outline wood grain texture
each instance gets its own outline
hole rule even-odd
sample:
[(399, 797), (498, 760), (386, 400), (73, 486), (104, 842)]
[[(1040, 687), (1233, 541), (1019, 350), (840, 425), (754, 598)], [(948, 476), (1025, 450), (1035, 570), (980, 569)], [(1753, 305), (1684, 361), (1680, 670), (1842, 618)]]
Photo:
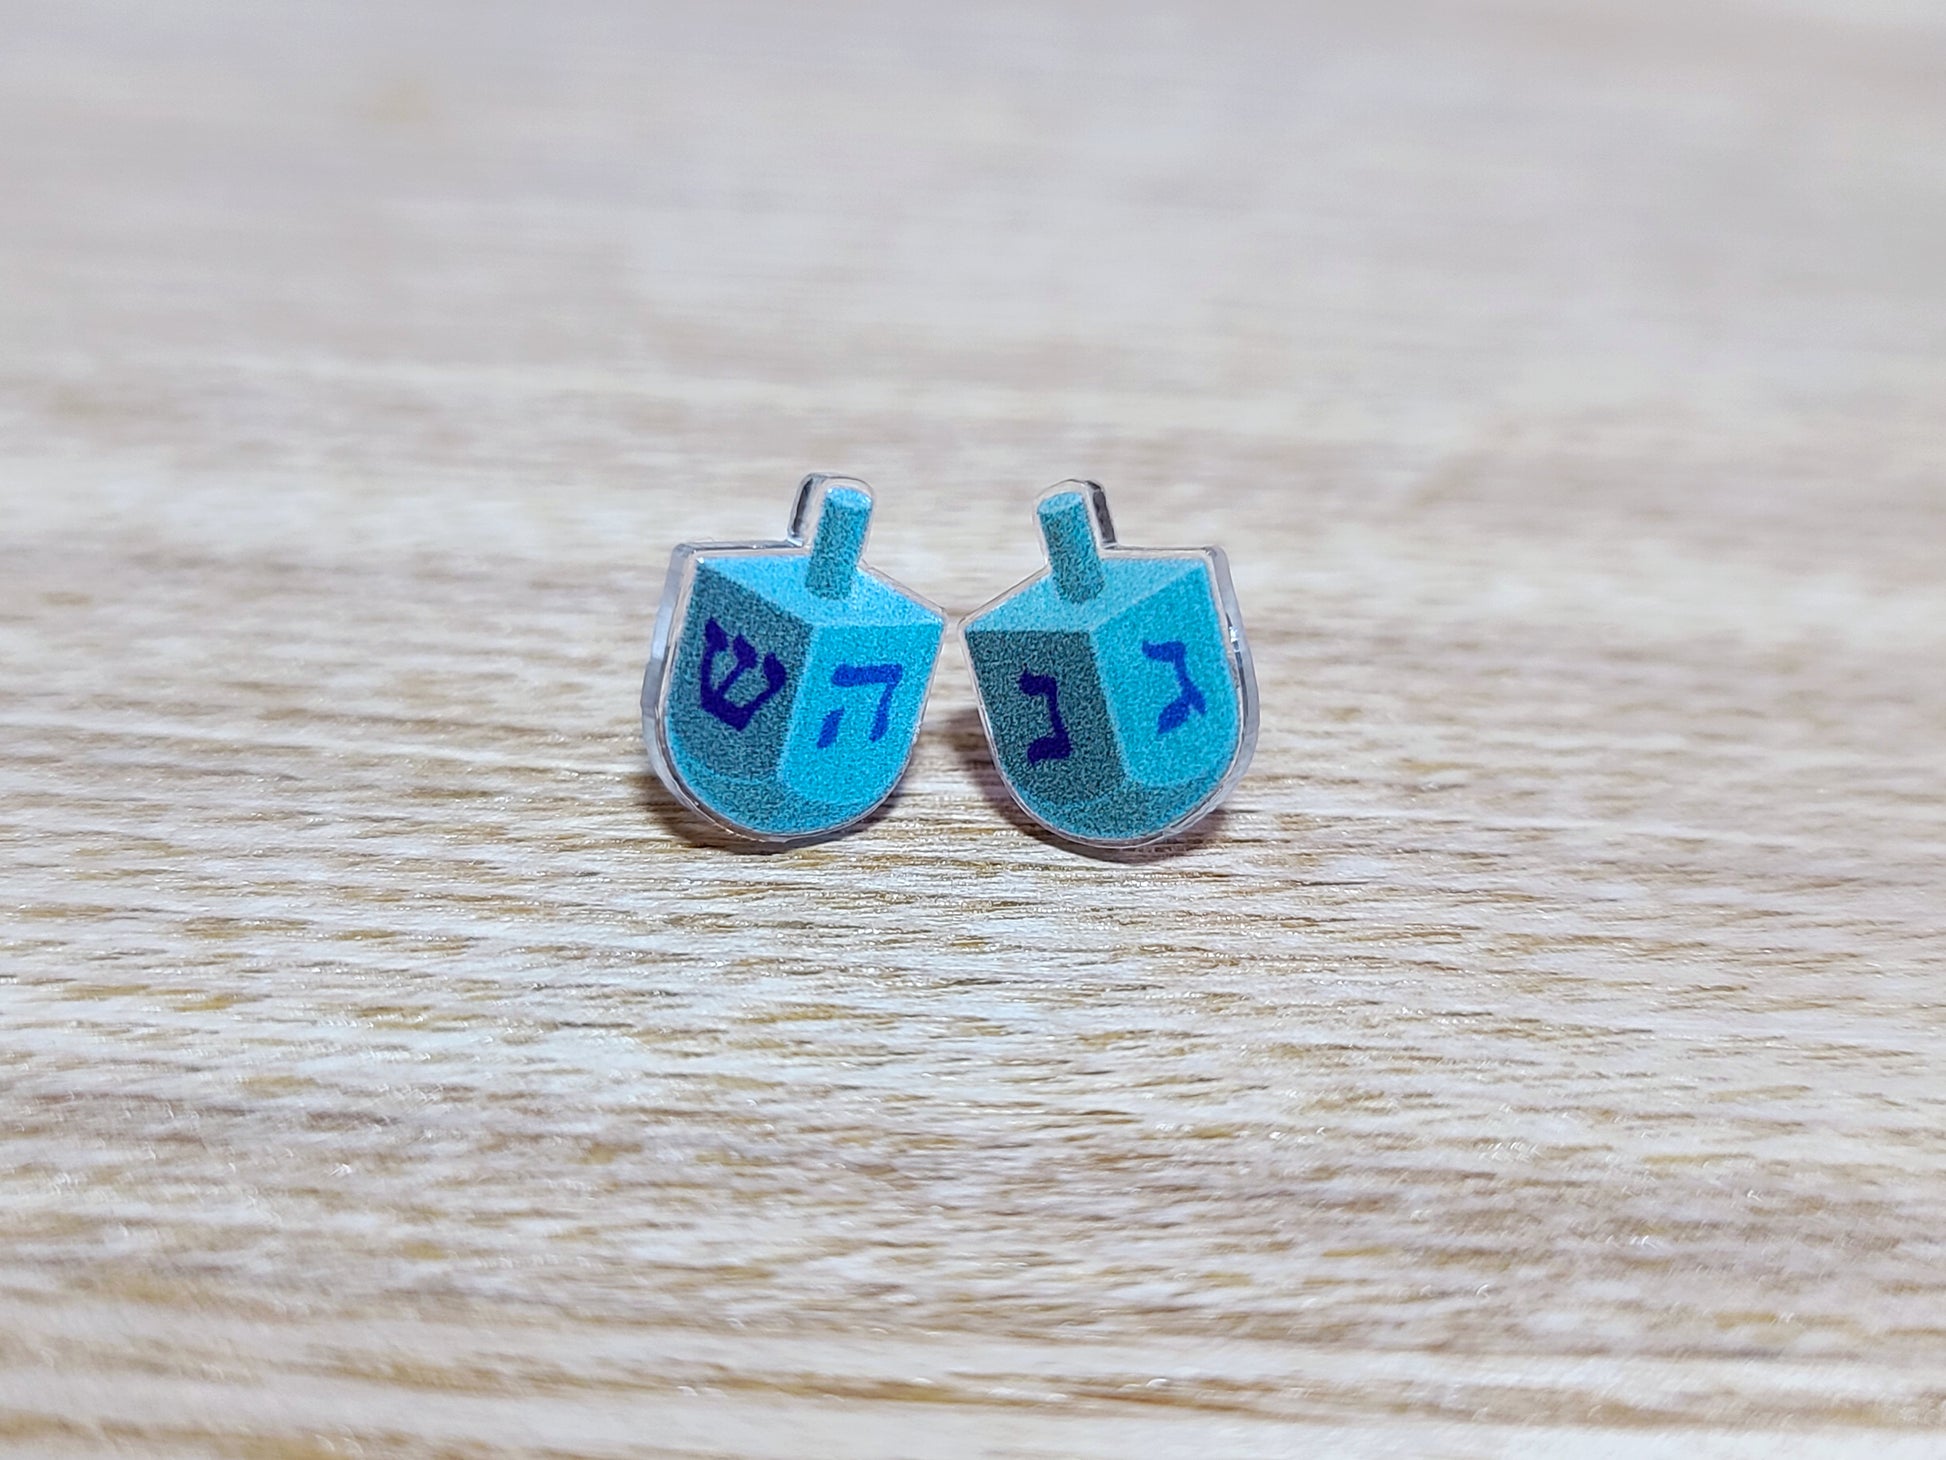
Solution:
[[(0, 1447), (35, 1453), (810, 1456), (1939, 1455), (1946, 1440), (1946, 15), (1917, 0), (1090, 5), (177, 3), (7, 0), (0, 29)], [(783, 856), (743, 852), (689, 825), (645, 774), (633, 703), (666, 552), (678, 539), (772, 535), (804, 469), (856, 472), (881, 493), (872, 560), (961, 612), (1032, 570), (1034, 493), (1073, 473), (1107, 482), (1127, 541), (1228, 546), (1263, 680), (1263, 742), (1233, 805), (1192, 838), (1143, 857), (1086, 858), (1025, 832), (998, 797), (957, 650), (948, 652), (905, 791), (864, 834)]]

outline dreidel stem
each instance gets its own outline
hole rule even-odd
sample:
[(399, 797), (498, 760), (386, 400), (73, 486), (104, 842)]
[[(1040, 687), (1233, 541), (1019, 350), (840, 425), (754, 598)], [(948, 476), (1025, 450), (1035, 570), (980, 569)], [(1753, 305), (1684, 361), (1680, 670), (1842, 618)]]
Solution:
[(831, 487), (825, 494), (811, 549), (806, 585), (812, 594), (828, 599), (848, 598), (865, 539), (872, 508), (871, 497), (851, 487)]
[(1101, 553), (1088, 503), (1080, 492), (1061, 492), (1046, 499), (1039, 507), (1039, 520), (1054, 581), (1062, 599), (1069, 602), (1085, 602), (1100, 593), (1106, 585)]

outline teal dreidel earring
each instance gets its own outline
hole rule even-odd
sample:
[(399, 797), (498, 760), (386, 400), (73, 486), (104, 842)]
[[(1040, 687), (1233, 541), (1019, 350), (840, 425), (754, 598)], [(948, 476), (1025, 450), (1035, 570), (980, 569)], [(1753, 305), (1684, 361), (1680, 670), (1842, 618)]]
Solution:
[(1139, 846), (1183, 829), (1213, 809), (1245, 771), (1257, 734), (1255, 677), (1222, 550), (1138, 550), (1118, 547), (1104, 491), (1092, 482), (1067, 482), (1045, 494), (1036, 509), (1050, 567), (968, 618), (962, 627), (995, 764), (1026, 813), (1066, 839), (1099, 846)]
[[(860, 563), (873, 503), (862, 482), (814, 473), (801, 483), (785, 541), (679, 545), (673, 552), (642, 691), (643, 734), (651, 763), (673, 796), (721, 827), (760, 841), (785, 844), (833, 835), (861, 821), (890, 793), (905, 768), (918, 729), (945, 621), (941, 611)], [(815, 514), (815, 534), (805, 547), (806, 527)]]

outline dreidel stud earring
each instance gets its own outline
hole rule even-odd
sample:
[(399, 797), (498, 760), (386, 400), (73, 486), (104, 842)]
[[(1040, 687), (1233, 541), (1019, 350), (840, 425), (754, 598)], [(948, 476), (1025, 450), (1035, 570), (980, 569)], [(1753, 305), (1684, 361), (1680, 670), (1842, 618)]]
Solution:
[(1091, 482), (1065, 482), (1044, 495), (1036, 509), (1050, 567), (967, 618), (961, 626), (998, 772), (1026, 813), (1062, 837), (1092, 846), (1132, 846), (1159, 840), (1196, 822), (1216, 806), (1245, 771), (1257, 735), (1257, 700), (1254, 673), (1222, 550), (1149, 550), (1118, 547), (1103, 488)]
[(673, 796), (730, 832), (779, 845), (827, 837), (859, 823), (889, 795), (909, 762), (945, 623), (943, 612), (860, 563), (874, 502), (863, 482), (814, 473), (800, 484), (787, 537), (782, 541), (678, 545), (672, 555), (642, 688), (643, 736), (652, 765)]

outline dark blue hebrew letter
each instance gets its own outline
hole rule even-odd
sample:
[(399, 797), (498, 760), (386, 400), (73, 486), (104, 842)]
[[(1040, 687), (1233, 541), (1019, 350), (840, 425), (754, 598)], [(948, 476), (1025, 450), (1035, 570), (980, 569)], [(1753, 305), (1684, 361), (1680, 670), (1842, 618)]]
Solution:
[(1024, 671), (1019, 678), (1018, 687), (1023, 696), (1046, 699), (1051, 728), (1050, 733), (1034, 739), (1027, 748), (1027, 761), (1030, 766), (1044, 761), (1068, 758), (1072, 753), (1072, 744), (1058, 707), (1058, 683), (1055, 677)]
[(1173, 664), (1180, 689), (1180, 695), (1164, 707), (1159, 714), (1156, 733), (1159, 738), (1185, 723), (1190, 713), (1207, 714), (1204, 696), (1188, 675), (1186, 668), (1186, 645), (1181, 641), (1166, 641), (1159, 643), (1144, 641), (1141, 648), (1149, 659)]
[[(787, 670), (774, 654), (766, 652), (763, 657), (764, 688), (746, 702), (739, 704), (729, 698), (730, 691), (745, 672), (757, 663), (757, 650), (739, 633), (733, 640), (712, 616), (705, 623), (705, 652), (700, 662), (700, 704), (705, 711), (738, 732), (745, 731), (758, 709), (779, 692), (787, 678)], [(720, 680), (713, 677), (713, 668), (719, 655), (727, 651), (732, 652), (734, 665)]]
[[(850, 688), (877, 684), (883, 687), (869, 734), (869, 740), (875, 742), (883, 738), (889, 727), (889, 714), (892, 697), (903, 676), (902, 666), (895, 663), (860, 665), (841, 663), (832, 670), (831, 682), (837, 688)], [(819, 748), (827, 748), (836, 742), (844, 713), (843, 706), (830, 711), (822, 723), (817, 743)]]

